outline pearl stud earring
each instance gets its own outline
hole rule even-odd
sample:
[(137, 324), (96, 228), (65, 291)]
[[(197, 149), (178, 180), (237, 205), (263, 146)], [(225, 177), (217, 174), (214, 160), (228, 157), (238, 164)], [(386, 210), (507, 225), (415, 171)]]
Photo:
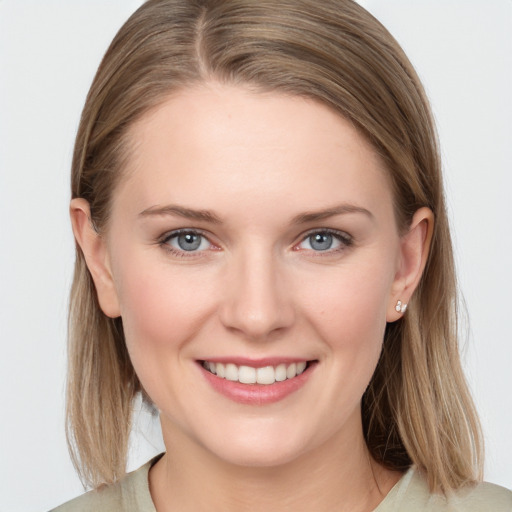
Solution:
[(406, 312), (407, 307), (407, 303), (403, 304), (400, 300), (398, 300), (396, 305), (395, 308), (396, 311), (402, 313), (402, 314)]

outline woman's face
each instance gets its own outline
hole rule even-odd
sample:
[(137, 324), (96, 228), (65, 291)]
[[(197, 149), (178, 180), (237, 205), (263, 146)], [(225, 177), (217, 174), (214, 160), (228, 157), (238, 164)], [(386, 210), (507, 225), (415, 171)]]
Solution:
[(321, 104), (302, 98), (251, 92), (240, 87), (212, 84), (176, 94), (134, 126), (131, 132), (134, 150), (125, 180), (114, 194), (112, 214), (107, 234), (108, 267), (111, 272), (129, 353), (142, 385), (161, 412), (164, 437), (181, 439), (222, 459), (239, 464), (261, 466), (284, 463), (330, 442), (353, 442), (361, 438), (360, 401), (377, 364), (387, 320), (394, 320), (402, 245), (395, 222), (390, 185), (379, 158), (351, 124)]

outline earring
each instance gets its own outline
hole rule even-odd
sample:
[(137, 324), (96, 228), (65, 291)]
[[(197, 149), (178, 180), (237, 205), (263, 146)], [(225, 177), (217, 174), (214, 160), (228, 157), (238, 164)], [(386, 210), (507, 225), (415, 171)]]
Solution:
[(406, 312), (407, 308), (407, 303), (403, 304), (400, 300), (398, 300), (396, 305), (395, 308), (396, 311), (402, 313), (402, 314)]

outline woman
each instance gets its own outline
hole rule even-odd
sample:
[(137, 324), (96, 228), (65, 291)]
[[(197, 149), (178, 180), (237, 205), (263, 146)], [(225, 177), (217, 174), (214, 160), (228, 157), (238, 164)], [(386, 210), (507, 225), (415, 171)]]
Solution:
[[(146, 2), (121, 29), (103, 60), (88, 97), (76, 141), (73, 165), (71, 216), (78, 247), (72, 296), (68, 417), (76, 464), (86, 481), (100, 489), (64, 506), (61, 510), (249, 510), (293, 508), (299, 510), (485, 510), (510, 510), (512, 498), (507, 490), (479, 482), (481, 463), (479, 423), (460, 368), (456, 337), (455, 282), (434, 128), (421, 84), (406, 57), (386, 30), (357, 4), (346, 1), (157, 1)], [(160, 411), (166, 453), (125, 478), (124, 472), (132, 400), (139, 392)]]

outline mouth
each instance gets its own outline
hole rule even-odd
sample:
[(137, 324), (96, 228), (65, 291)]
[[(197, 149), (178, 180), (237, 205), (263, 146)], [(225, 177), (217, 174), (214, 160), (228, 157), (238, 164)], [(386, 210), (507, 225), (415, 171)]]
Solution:
[(198, 365), (211, 388), (225, 397), (237, 403), (253, 406), (261, 406), (278, 402), (299, 391), (309, 380), (319, 362), (317, 359), (312, 361), (275, 358), (256, 361), (242, 358), (221, 360), (197, 360)]
[(282, 363), (275, 365), (269, 365), (258, 367), (243, 365), (237, 365), (233, 363), (214, 362), (205, 360), (200, 362), (205, 370), (221, 379), (244, 384), (257, 384), (266, 386), (275, 384), (277, 382), (282, 382), (293, 379), (304, 373), (315, 361), (299, 361), (288, 363)]

